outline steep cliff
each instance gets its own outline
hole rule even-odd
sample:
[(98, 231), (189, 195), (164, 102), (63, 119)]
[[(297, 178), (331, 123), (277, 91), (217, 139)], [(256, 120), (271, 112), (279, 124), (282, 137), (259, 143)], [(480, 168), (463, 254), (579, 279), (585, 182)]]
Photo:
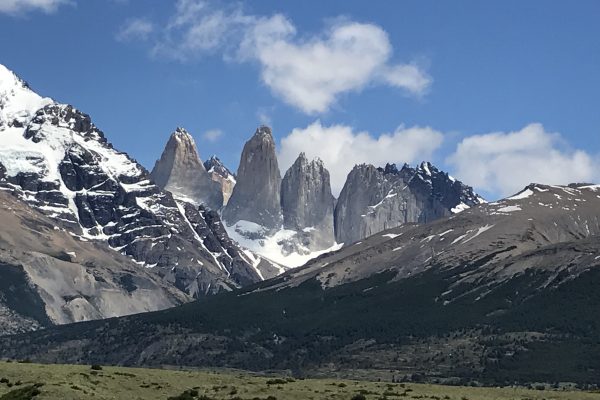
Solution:
[(219, 184), (213, 180), (206, 170), (199, 156), (195, 142), (192, 136), (184, 128), (177, 128), (170, 137), (160, 158), (155, 164), (151, 174), (152, 179), (159, 187), (172, 193), (177, 198), (197, 204), (201, 204), (213, 210), (219, 210), (223, 204), (223, 194)]

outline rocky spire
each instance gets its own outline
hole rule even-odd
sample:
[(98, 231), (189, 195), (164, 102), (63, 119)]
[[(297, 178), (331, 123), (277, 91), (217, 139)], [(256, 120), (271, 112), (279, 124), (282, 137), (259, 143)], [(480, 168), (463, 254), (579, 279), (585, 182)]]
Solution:
[(222, 162), (219, 158), (214, 155), (204, 162), (204, 166), (212, 180), (217, 182), (220, 184), (223, 195), (223, 204), (226, 205), (233, 191), (233, 189), (236, 183), (236, 179), (234, 175)]
[(237, 182), (230, 199), (223, 213), (224, 219), (230, 224), (243, 220), (254, 222), (270, 229), (280, 228), (282, 221), (280, 195), (281, 177), (275, 150), (275, 144), (270, 127), (260, 126), (252, 137), (245, 145), (241, 157), (237, 175)]
[(312, 249), (319, 250), (330, 247), (334, 244), (333, 216), (334, 204), (334, 198), (331, 192), (329, 171), (324, 167), (323, 162), (318, 158), (309, 162), (304, 153), (300, 153), (293, 165), (286, 172), (281, 184), (281, 202), (283, 215), (284, 227), (288, 229), (310, 233), (312, 239), (309, 244)]
[(223, 206), (223, 195), (219, 184), (211, 179), (199, 157), (193, 137), (184, 128), (177, 128), (169, 139), (160, 159), (156, 163), (152, 171), (151, 175), (157, 185), (161, 188), (169, 191), (177, 197), (191, 201), (198, 204), (203, 204), (212, 209), (217, 210)]

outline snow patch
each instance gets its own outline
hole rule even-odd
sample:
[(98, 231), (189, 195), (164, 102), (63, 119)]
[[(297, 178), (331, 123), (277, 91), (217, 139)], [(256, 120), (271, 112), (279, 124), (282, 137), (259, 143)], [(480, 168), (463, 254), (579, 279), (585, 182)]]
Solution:
[(528, 188), (524, 190), (513, 196), (508, 198), (507, 200), (519, 200), (528, 198), (534, 194), (534, 192), (530, 189)]
[(471, 207), (464, 203), (461, 203), (451, 209), (451, 211), (453, 214), (457, 214), (470, 208)]
[(275, 232), (271, 232), (263, 226), (253, 222), (244, 220), (241, 220), (232, 225), (225, 224), (226, 230), (231, 239), (235, 241), (241, 246), (267, 259), (290, 268), (295, 268), (303, 265), (310, 260), (322, 254), (332, 251), (339, 250), (344, 244), (335, 244), (329, 248), (318, 251), (311, 251), (305, 248), (301, 255), (299, 252), (287, 253), (284, 248), (285, 242), (293, 240), (298, 232), (283, 228)]
[(500, 208), (496, 211), (504, 213), (509, 213), (523, 210), (518, 206), (507, 206)]

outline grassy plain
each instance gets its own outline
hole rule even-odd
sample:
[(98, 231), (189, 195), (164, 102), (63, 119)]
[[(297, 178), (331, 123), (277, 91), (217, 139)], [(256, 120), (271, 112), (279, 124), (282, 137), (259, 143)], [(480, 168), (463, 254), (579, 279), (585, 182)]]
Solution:
[(533, 390), (510, 388), (482, 388), (358, 381), (335, 379), (308, 379), (296, 380), (285, 377), (259, 376), (237, 371), (179, 370), (170, 370), (111, 367), (97, 367), (70, 365), (47, 365), (0, 362), (0, 400), (51, 399), (73, 400), (88, 399), (113, 399), (136, 400), (162, 399), (193, 400), (317, 400), (321, 399), (336, 400), (400, 400), (404, 399), (447, 400), (577, 400), (600, 399), (600, 393), (579, 392)]

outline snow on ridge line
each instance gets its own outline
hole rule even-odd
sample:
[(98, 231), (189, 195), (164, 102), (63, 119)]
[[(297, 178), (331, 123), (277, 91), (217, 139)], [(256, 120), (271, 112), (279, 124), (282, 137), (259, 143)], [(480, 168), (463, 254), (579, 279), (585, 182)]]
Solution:
[(303, 265), (310, 260), (328, 252), (339, 250), (344, 244), (335, 244), (329, 248), (317, 251), (312, 251), (305, 249), (307, 254), (291, 253), (285, 255), (282, 243), (286, 240), (291, 239), (299, 232), (283, 228), (269, 235), (269, 230), (263, 226), (253, 222), (245, 220), (241, 220), (232, 225), (223, 224), (230, 238), (236, 242), (243, 248), (247, 249), (260, 256), (266, 259), (289, 268), (295, 268)]
[(511, 197), (507, 198), (507, 200), (519, 200), (528, 198), (534, 194), (534, 193), (530, 188), (526, 188), (526, 189), (518, 193)]
[(453, 214), (457, 214), (470, 208), (472, 208), (463, 202), (462, 202), (451, 209), (451, 211)]
[(509, 206), (507, 206), (500, 208), (495, 211), (499, 212), (504, 213), (509, 213), (522, 210), (521, 207), (513, 205)]
[(32, 118), (36, 111), (55, 102), (50, 98), (44, 98), (33, 91), (14, 73), (0, 63), (0, 127), (6, 124), (10, 125), (16, 120), (21, 125), (25, 125)]

